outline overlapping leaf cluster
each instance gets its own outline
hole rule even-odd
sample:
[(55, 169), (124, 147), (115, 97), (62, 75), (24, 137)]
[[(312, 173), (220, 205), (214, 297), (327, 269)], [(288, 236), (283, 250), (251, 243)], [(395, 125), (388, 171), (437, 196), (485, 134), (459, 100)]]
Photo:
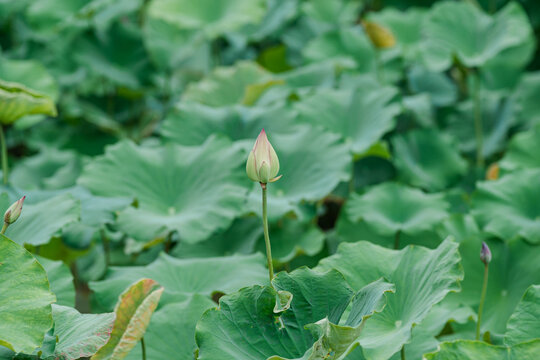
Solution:
[[(227, 0), (0, 0), (0, 122), (6, 129), (10, 158), (9, 183), (0, 189), (0, 212), (24, 194), (27, 198), (22, 216), (0, 239), (0, 359), (141, 359), (141, 349), (136, 343), (144, 336), (148, 359), (422, 359), (535, 359), (540, 350), (540, 113), (537, 97), (540, 90), (536, 36), (540, 27), (540, 7), (533, 1), (435, 1), (427, 7), (425, 1)], [(245, 161), (254, 139), (264, 127), (279, 157), (283, 179), (268, 186), (268, 215), (277, 277), (268, 284), (260, 215), (260, 188), (245, 176)], [(482, 327), (483, 341), (473, 341), (484, 268), (478, 255), (483, 240), (493, 251)]]

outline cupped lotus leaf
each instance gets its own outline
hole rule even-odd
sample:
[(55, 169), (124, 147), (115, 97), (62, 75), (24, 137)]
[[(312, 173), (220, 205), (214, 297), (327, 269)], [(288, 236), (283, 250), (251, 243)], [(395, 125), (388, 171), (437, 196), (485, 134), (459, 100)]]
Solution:
[(516, 307), (514, 312), (508, 321), (504, 341), (508, 345), (515, 345), (519, 343), (535, 339), (540, 337), (540, 285), (533, 285), (528, 288), (523, 297)]
[(468, 2), (448, 2), (439, 2), (431, 9), (424, 27), (425, 34), (429, 43), (435, 43), (441, 48), (445, 49), (446, 57), (450, 58), (454, 55), (465, 65), (469, 67), (483, 66), (488, 60), (507, 49), (521, 45), (531, 34), (532, 30), (526, 14), (520, 5), (514, 2), (510, 3), (493, 16), (486, 14), (479, 8)]
[(55, 301), (55, 296), (51, 291), (45, 270), (31, 254), (21, 246), (4, 236), (0, 235), (0, 320), (0, 346), (4, 346), (16, 352), (32, 353), (35, 348), (41, 346), (44, 335), (53, 325), (51, 304)]
[[(458, 244), (448, 238), (433, 250), (412, 245), (399, 251), (383, 248), (365, 241), (341, 244), (336, 254), (322, 260), (316, 269), (323, 271), (334, 268), (342, 273), (353, 289), (358, 289), (379, 278), (383, 277), (396, 286), (396, 294), (388, 296), (387, 306), (383, 312), (376, 314), (368, 321), (360, 338), (360, 344), (366, 357), (376, 359), (386, 359), (401, 349), (402, 345), (410, 341), (413, 326), (422, 322), (434, 305), (438, 303), (450, 292), (460, 290), (459, 281), (463, 279), (463, 270), (459, 262)], [(436, 332), (430, 336), (437, 336)]]
[(396, 89), (390, 86), (378, 87), (380, 88), (360, 87), (354, 90), (346, 90), (320, 89), (312, 94), (305, 97), (296, 103), (295, 108), (299, 113), (299, 121), (314, 125), (318, 125), (330, 131), (341, 135), (349, 145), (351, 150), (356, 155), (364, 152), (381, 139), (383, 135), (395, 127), (395, 118), (400, 111), (399, 106), (391, 101), (397, 93)]
[[(284, 174), (280, 180), (268, 185), (268, 215), (270, 219), (276, 220), (285, 214), (292, 211), (299, 215), (301, 211), (298, 206), (303, 201), (316, 201), (326, 196), (342, 181), (347, 181), (350, 177), (351, 158), (347, 145), (340, 141), (340, 137), (335, 134), (329, 133), (320, 128), (311, 128), (307, 126), (299, 126), (292, 129), (290, 133), (282, 134), (272, 134), (271, 141), (280, 159), (280, 174)], [(262, 204), (260, 184), (254, 184), (248, 198), (248, 209), (259, 215)]]
[[(492, 260), (489, 266), (489, 277), (485, 303), (483, 313), (481, 329), (482, 333), (489, 331), (493, 335), (499, 335), (504, 334), (509, 317), (515, 312), (516, 306), (529, 286), (533, 284), (540, 284), (540, 262), (537, 261), (540, 256), (540, 248), (521, 239), (515, 239), (505, 242), (495, 239), (487, 239), (486, 241), (492, 253)], [(476, 235), (472, 234), (460, 242), (460, 253), (462, 257), (462, 263), (466, 276), (462, 284), (462, 292), (448, 295), (446, 302), (461, 304), (471, 307), (476, 311), (480, 301), (484, 270), (484, 266), (480, 259), (480, 251), (483, 239), (481, 234)]]
[(104, 156), (97, 158), (86, 167), (79, 181), (81, 185), (85, 186), (95, 194), (107, 197), (127, 197), (136, 199), (139, 207), (130, 207), (121, 212), (117, 222), (120, 230), (141, 241), (148, 241), (166, 232), (178, 231), (181, 240), (192, 243), (204, 240), (215, 231), (229, 226), (234, 218), (242, 213), (247, 184), (244, 171), (239, 165), (245, 161), (244, 155), (239, 147), (235, 146), (226, 139), (213, 137), (199, 147), (187, 147), (170, 144), (163, 147), (149, 148), (141, 147), (125, 140), (108, 148)]
[(441, 194), (426, 194), (419, 190), (396, 183), (388, 182), (373, 187), (363, 194), (353, 194), (347, 203), (346, 210), (349, 217), (352, 221), (364, 220), (371, 227), (383, 235), (392, 235), (398, 232), (402, 232), (411, 235), (427, 230), (431, 230), (440, 222), (448, 216), (447, 210), (449, 206)]
[(540, 185), (540, 169), (527, 169), (506, 175), (495, 181), (478, 182), (477, 189), (472, 198), (472, 213), (486, 233), (499, 237), (505, 241), (519, 236), (533, 243), (540, 243), (540, 194), (538, 190)]
[(92, 356), (108, 342), (111, 337), (115, 317), (115, 313), (93, 314), (81, 314), (74, 308), (54, 304), (52, 307), (55, 326), (54, 327), (54, 335), (58, 340), (54, 351), (53, 358), (61, 360), (74, 360)]
[(424, 355), (424, 359), (429, 360), (476, 360), (480, 359), (501, 360), (536, 360), (540, 351), (540, 339), (518, 344), (509, 347), (492, 345), (485, 342), (468, 340), (459, 340), (451, 342), (444, 342), (440, 344), (440, 348), (437, 352), (429, 353)]
[(14, 122), (25, 115), (42, 114), (53, 116), (57, 114), (55, 105), (52, 99), (47, 96), (30, 89), (20, 84), (8, 82), (0, 80), (0, 123), (6, 125)]
[[(36, 256), (37, 259), (46, 271), (52, 292), (55, 294), (57, 299), (56, 304), (58, 305), (74, 307), (75, 305), (75, 291), (72, 274), (68, 266), (61, 261), (55, 261)], [(54, 308), (53, 310), (53, 318), (54, 316)]]
[[(364, 321), (375, 312), (383, 309), (385, 302), (385, 293), (393, 290), (393, 285), (380, 280), (363, 288), (354, 296), (340, 273), (334, 270), (321, 273), (302, 267), (289, 274), (282, 272), (273, 279), (274, 288), (256, 286), (242, 289), (238, 292), (221, 298), (219, 308), (207, 311), (196, 326), (196, 341), (198, 345), (198, 359), (272, 359), (315, 358), (315, 356), (327, 356), (334, 350), (336, 358), (343, 359), (357, 344), (357, 338), (364, 325)], [(275, 309), (277, 291), (289, 291), (293, 297), (288, 309), (277, 315)], [(347, 319), (343, 319), (343, 324), (337, 325), (350, 302), (351, 308)]]
[(517, 134), (513, 137), (509, 144), (506, 154), (500, 162), (500, 167), (510, 171), (518, 169), (536, 168), (540, 168), (540, 148), (540, 125), (539, 125), (527, 131)]
[[(35, 202), (31, 197), (27, 197), (20, 218), (12, 225), (7, 229), (6, 234), (15, 241), (20, 244), (40, 245), (47, 244), (55, 233), (63, 228), (67, 225), (76, 221), (80, 218), (81, 207), (80, 202), (67, 193), (49, 198), (43, 201)], [(0, 209), (1, 213), (6, 209)]]
[(467, 163), (459, 154), (455, 146), (449, 138), (434, 130), (430, 129), (424, 130), (415, 130), (392, 138), (394, 160), (400, 177), (409, 184), (432, 191), (439, 191), (456, 184), (466, 172), (467, 168)]
[(90, 287), (96, 294), (94, 300), (100, 304), (102, 308), (109, 309), (113, 307), (120, 292), (132, 283), (143, 277), (151, 278), (160, 283), (165, 289), (165, 294), (176, 293), (181, 293), (189, 295), (197, 293), (208, 296), (215, 292), (229, 293), (237, 290), (242, 287), (257, 284), (266, 284), (268, 280), (268, 272), (264, 265), (266, 261), (262, 254), (257, 254), (246, 256), (236, 255), (238, 256), (194, 259), (177, 259), (166, 254), (162, 253), (159, 258), (148, 266), (110, 267), (105, 280), (90, 283)]
[[(146, 347), (147, 359), (169, 359), (172, 353), (180, 359), (192, 359), (196, 348), (195, 339), (195, 327), (197, 322), (205, 311), (216, 306), (214, 302), (207, 297), (202, 295), (195, 294), (180, 302), (169, 303), (155, 311), (153, 316), (144, 336)], [(126, 358), (128, 360), (141, 360), (141, 354), (140, 347), (136, 346)]]
[(157, 306), (164, 289), (156, 281), (149, 279), (141, 279), (132, 285), (121, 294), (114, 311), (116, 317), (110, 339), (91, 359), (96, 360), (106, 359), (115, 360), (120, 360), (126, 357), (127, 355), (139, 341), (143, 337), (152, 315)]
[(249, 62), (241, 62), (232, 67), (220, 67), (215, 69), (210, 75), (199, 82), (190, 84), (187, 88), (183, 95), (183, 101), (197, 102), (214, 107), (241, 104), (245, 97), (249, 85), (258, 84), (268, 81), (271, 77), (270, 73), (255, 63)]

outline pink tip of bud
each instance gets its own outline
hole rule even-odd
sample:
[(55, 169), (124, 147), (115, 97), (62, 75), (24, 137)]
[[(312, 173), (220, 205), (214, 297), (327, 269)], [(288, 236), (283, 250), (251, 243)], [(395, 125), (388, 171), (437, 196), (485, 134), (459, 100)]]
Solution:
[(480, 254), (480, 258), (482, 262), (486, 265), (489, 264), (492, 258), (492, 255), (490, 250), (488, 246), (485, 242), (482, 242), (482, 246)]

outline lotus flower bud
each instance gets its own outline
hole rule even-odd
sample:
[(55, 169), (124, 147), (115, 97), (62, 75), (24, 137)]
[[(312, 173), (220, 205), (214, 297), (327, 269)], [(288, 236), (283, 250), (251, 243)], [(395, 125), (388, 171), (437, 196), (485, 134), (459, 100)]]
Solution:
[(4, 222), (7, 224), (11, 224), (15, 222), (19, 217), (21, 213), (25, 196), (23, 196), (23, 197), (11, 205), (6, 211), (4, 215)]
[(490, 262), (492, 258), (492, 255), (490, 250), (488, 246), (485, 242), (482, 242), (482, 246), (480, 254), (480, 258), (482, 262), (486, 265), (488, 265)]
[(262, 130), (257, 138), (253, 148), (250, 153), (246, 165), (246, 171), (249, 178), (254, 181), (264, 184), (276, 181), (282, 176), (277, 176), (279, 169), (279, 161), (276, 153), (272, 146), (268, 140), (264, 128)]

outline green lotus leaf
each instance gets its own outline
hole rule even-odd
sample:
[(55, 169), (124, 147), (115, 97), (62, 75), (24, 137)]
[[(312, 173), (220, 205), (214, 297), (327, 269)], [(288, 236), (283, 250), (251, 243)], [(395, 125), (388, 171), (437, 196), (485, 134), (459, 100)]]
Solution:
[(95, 314), (82, 314), (73, 308), (57, 305), (53, 305), (53, 316), (55, 324), (54, 331), (54, 336), (58, 339), (52, 358), (63, 360), (75, 360), (84, 357), (89, 357), (93, 355), (107, 343), (111, 337), (115, 317), (115, 313)]
[(434, 106), (448, 106), (454, 104), (457, 99), (457, 90), (456, 85), (452, 82), (450, 78), (443, 73), (436, 72), (432, 72), (420, 66), (413, 66), (408, 73), (408, 81), (412, 91), (419, 93), (427, 93)]
[[(529, 286), (540, 283), (540, 263), (536, 260), (540, 255), (540, 248), (530, 244), (520, 239), (516, 239), (504, 242), (495, 239), (486, 241), (492, 252), (492, 260), (489, 266), (489, 277), (486, 297), (483, 314), (481, 332), (489, 331), (492, 335), (499, 335), (504, 334), (509, 317), (514, 313), (516, 306)], [(480, 300), (484, 269), (484, 265), (479, 258), (479, 253), (482, 243), (482, 235), (474, 232), (460, 243), (460, 253), (462, 257), (462, 263), (466, 276), (462, 284), (462, 292), (449, 295), (446, 301), (472, 307), (476, 310)]]
[(0, 80), (0, 124), (10, 124), (14, 122), (25, 115), (42, 114), (53, 116), (57, 114), (55, 105), (52, 99), (47, 96), (30, 89), (20, 84)]
[(399, 251), (383, 248), (365, 241), (341, 244), (336, 254), (322, 260), (316, 268), (321, 271), (334, 268), (341, 272), (353, 289), (359, 289), (378, 278), (383, 277), (395, 284), (396, 294), (388, 297), (387, 306), (383, 312), (376, 314), (368, 321), (360, 338), (360, 343), (367, 358), (386, 359), (401, 349), (402, 345), (410, 341), (413, 326), (422, 322), (434, 305), (438, 303), (451, 291), (459, 291), (459, 281), (463, 279), (463, 270), (459, 262), (458, 244), (448, 238), (433, 250), (416, 246), (409, 246)]
[(44, 335), (53, 325), (51, 304), (55, 301), (55, 296), (50, 290), (46, 272), (36, 259), (26, 249), (0, 234), (0, 319), (0, 346), (4, 346), (16, 352), (30, 353), (42, 344)]
[(301, 8), (302, 13), (308, 16), (310, 20), (315, 21), (319, 25), (333, 26), (338, 25), (349, 25), (354, 23), (357, 19), (355, 15), (360, 11), (360, 7), (361, 5), (354, 1), (334, 2), (330, 2), (323, 0), (314, 0), (307, 3), (302, 3)]
[(540, 177), (540, 169), (532, 169), (530, 170), (523, 170), (506, 175), (495, 181), (478, 182), (477, 189), (472, 198), (472, 213), (486, 233), (499, 237), (505, 241), (518, 236), (535, 243), (540, 243), (540, 194), (537, 189)]
[[(292, 211), (301, 217), (302, 211), (299, 206), (302, 201), (317, 201), (327, 195), (342, 181), (347, 181), (350, 177), (351, 158), (347, 145), (341, 142), (339, 136), (325, 131), (319, 128), (311, 128), (307, 126), (297, 126), (291, 133), (283, 134), (271, 134), (269, 138), (280, 160), (280, 173), (284, 175), (280, 180), (268, 185), (268, 215), (271, 220), (276, 220), (285, 214)], [(254, 183), (248, 199), (247, 208), (258, 215), (262, 206), (261, 189), (259, 183)]]
[(361, 219), (382, 235), (393, 235), (399, 232), (414, 235), (420, 232), (433, 229), (437, 224), (448, 216), (447, 210), (449, 206), (441, 194), (426, 194), (419, 190), (396, 183), (389, 182), (371, 187), (364, 195), (353, 194), (347, 203), (346, 210), (350, 220), (357, 221)]
[[(52, 292), (55, 294), (57, 299), (56, 304), (58, 305), (74, 307), (75, 305), (75, 290), (73, 281), (73, 277), (69, 268), (61, 261), (54, 261), (41, 257), (36, 256), (37, 259), (46, 271)], [(54, 308), (53, 310), (53, 318), (54, 316)]]
[(528, 131), (515, 135), (510, 142), (506, 154), (500, 162), (501, 169), (510, 170), (533, 168), (540, 168), (540, 159), (538, 155), (540, 152), (540, 126), (536, 126)]
[(135, 281), (143, 277), (151, 278), (160, 283), (165, 289), (165, 295), (173, 293), (194, 294), (198, 293), (209, 296), (214, 292), (230, 293), (244, 286), (267, 283), (268, 273), (264, 265), (266, 261), (263, 255), (257, 254), (246, 256), (236, 255), (238, 256), (194, 259), (177, 259), (162, 253), (159, 258), (147, 266), (110, 267), (105, 280), (90, 283), (90, 287), (97, 294), (93, 299), (105, 309), (112, 309), (121, 290), (125, 288)]
[(57, 82), (48, 72), (44, 66), (39, 62), (32, 60), (18, 60), (2, 59), (0, 62), (0, 79), (9, 82), (18, 83), (28, 88), (47, 96), (54, 101), (58, 100), (59, 91)]
[[(63, 228), (67, 225), (76, 221), (79, 219), (81, 210), (79, 201), (75, 199), (69, 194), (64, 194), (48, 198), (44, 201), (34, 202), (34, 198), (28, 197), (24, 205), (22, 213), (19, 219), (7, 229), (6, 234), (15, 241), (20, 244), (40, 245), (47, 244), (55, 233)], [(0, 208), (2, 214), (8, 207)]]
[(82, 170), (83, 162), (82, 158), (76, 153), (72, 151), (61, 151), (51, 148), (47, 148), (40, 153), (31, 157), (26, 158), (16, 164), (10, 174), (10, 182), (18, 188), (26, 190), (45, 189), (58, 189), (73, 186)]
[(465, 65), (471, 67), (482, 66), (490, 59), (505, 50), (522, 44), (530, 35), (532, 30), (525, 12), (518, 3), (512, 2), (492, 16), (486, 14), (478, 7), (466, 2), (441, 2), (433, 6), (427, 18), (424, 29), (428, 42), (436, 43), (440, 48), (444, 48), (448, 58), (454, 55)]
[[(274, 288), (256, 286), (242, 289), (238, 292), (221, 298), (219, 308), (207, 311), (196, 326), (196, 341), (199, 348), (197, 359), (284, 359), (299, 358), (306, 359), (310, 356), (327, 356), (333, 351), (337, 359), (343, 359), (357, 345), (357, 339), (367, 318), (384, 307), (386, 292), (393, 291), (393, 285), (380, 280), (366, 286), (354, 296), (340, 273), (332, 269), (322, 274), (303, 267), (289, 274), (281, 272), (273, 279)], [(278, 290), (285, 290), (293, 294), (290, 308), (279, 315), (275, 314), (276, 295)], [(349, 302), (351, 306), (347, 319), (343, 319), (343, 325), (337, 325)]]
[[(147, 359), (168, 359), (173, 353), (180, 359), (192, 359), (196, 348), (195, 339), (195, 327), (197, 322), (205, 311), (216, 306), (216, 304), (206, 296), (195, 294), (180, 302), (169, 303), (157, 310), (152, 317), (151, 321), (144, 336), (146, 347)], [(128, 360), (140, 360), (141, 356), (140, 347), (135, 347), (126, 358)]]
[[(504, 148), (508, 132), (514, 121), (514, 106), (513, 101), (498, 94), (485, 91), (481, 91), (481, 113), (483, 136), (483, 140), (482, 153), (485, 158), (505, 149)], [(447, 132), (459, 141), (459, 150), (471, 154), (475, 153), (477, 148), (474, 125), (474, 109), (472, 101), (466, 101), (457, 105), (454, 112), (447, 117), (448, 125)]]
[(350, 145), (351, 151), (355, 154), (363, 153), (380, 140), (383, 135), (395, 127), (395, 118), (400, 111), (398, 105), (390, 102), (397, 93), (394, 87), (386, 86), (378, 88), (360, 87), (355, 90), (342, 90), (322, 89), (302, 99), (295, 106), (299, 113), (299, 121), (310, 124), (322, 126), (332, 132), (340, 134)]
[(357, 25), (352, 27), (326, 32), (315, 38), (308, 43), (304, 44), (303, 53), (304, 57), (310, 62), (317, 62), (331, 59), (345, 67), (356, 68), (362, 72), (369, 72), (375, 70), (376, 55), (373, 47), (360, 25)]
[(149, 279), (141, 279), (132, 285), (121, 294), (114, 311), (116, 317), (109, 341), (92, 356), (92, 360), (106, 360), (104, 359), (119, 360), (124, 359), (142, 337), (143, 337), (152, 315), (157, 306), (164, 289), (156, 281)]
[(528, 288), (523, 297), (516, 307), (514, 312), (508, 321), (504, 341), (508, 345), (515, 345), (522, 342), (538, 338), (540, 338), (540, 322), (538, 321), (540, 318), (540, 285), (533, 285)]
[(439, 191), (456, 184), (460, 180), (467, 170), (467, 163), (459, 154), (456, 150), (456, 147), (449, 138), (434, 130), (429, 129), (411, 131), (402, 135), (398, 135), (392, 138), (393, 151), (395, 164), (398, 170), (399, 176), (406, 182), (414, 186), (426, 189), (432, 191)]
[(233, 67), (221, 67), (217, 68), (206, 78), (196, 83), (190, 84), (183, 95), (183, 101), (189, 101), (196, 102), (215, 107), (238, 104), (242, 103), (249, 85), (263, 83), (270, 80), (270, 73), (265, 70), (257, 64), (250, 62), (241, 62)]
[(521, 81), (517, 87), (515, 97), (516, 95), (517, 102), (520, 106), (521, 110), (519, 116), (520, 121), (527, 124), (540, 124), (540, 106), (536, 96), (540, 90), (540, 72), (524, 73)]
[(214, 133), (223, 134), (234, 140), (255, 139), (263, 127), (269, 135), (278, 132), (287, 132), (293, 123), (295, 114), (285, 107), (280, 105), (250, 107), (236, 106), (215, 108), (204, 104), (189, 102), (179, 102), (164, 120), (161, 130), (162, 136), (177, 143), (184, 145), (200, 145)]
[(439, 351), (433, 353), (425, 354), (424, 357), (427, 360), (473, 360), (482, 359), (505, 360), (533, 360), (537, 359), (540, 348), (540, 341), (539, 339), (528, 342), (522, 343), (509, 347), (492, 345), (484, 342), (467, 340), (460, 340), (452, 342), (445, 342), (440, 345)]
[(127, 197), (137, 199), (138, 207), (130, 207), (120, 213), (117, 224), (120, 230), (141, 241), (148, 241), (165, 232), (178, 231), (182, 240), (191, 243), (204, 240), (215, 231), (229, 226), (234, 218), (242, 213), (246, 190), (245, 172), (238, 166), (246, 160), (240, 149), (225, 139), (213, 137), (198, 147), (187, 147), (170, 144), (164, 147), (150, 148), (139, 147), (130, 142), (121, 142), (108, 148), (105, 155), (96, 159), (87, 166), (79, 179), (79, 183), (91, 190), (94, 194), (107, 197)]

